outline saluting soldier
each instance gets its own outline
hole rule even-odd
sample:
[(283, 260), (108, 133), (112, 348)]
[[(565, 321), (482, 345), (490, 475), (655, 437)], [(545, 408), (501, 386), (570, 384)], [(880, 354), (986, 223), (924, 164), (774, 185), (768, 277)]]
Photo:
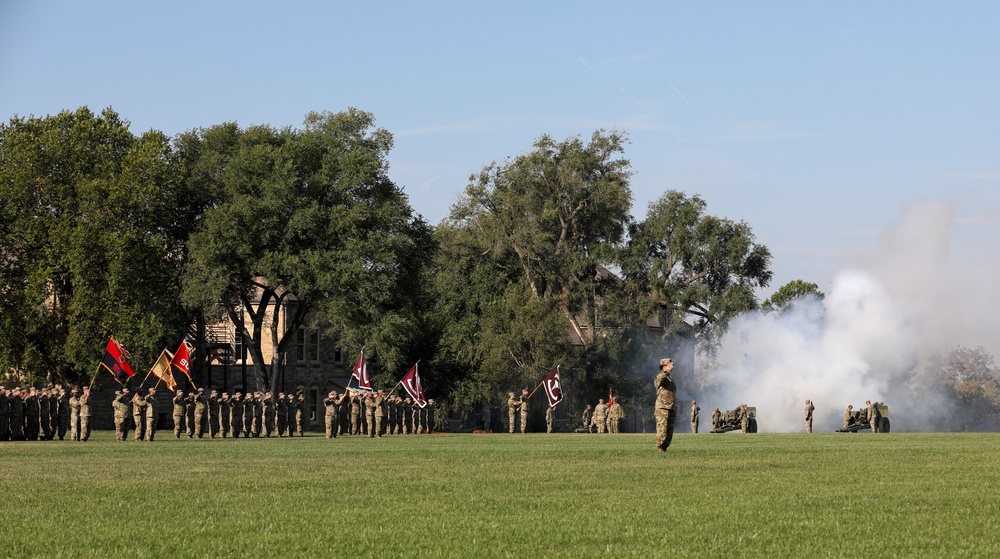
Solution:
[(675, 404), (676, 385), (672, 379), (671, 374), (674, 365), (671, 359), (665, 358), (660, 360), (660, 370), (654, 381), (657, 392), (654, 414), (656, 420), (657, 438), (657, 447), (660, 452), (665, 452), (671, 443), (673, 432), (676, 409)]
[(608, 408), (607, 425), (608, 423), (608, 432), (616, 434), (620, 432), (620, 422), (624, 415), (622, 406), (616, 399)]
[(193, 438), (195, 433), (195, 392), (189, 392), (185, 401), (185, 421), (186, 431), (188, 438)]
[(208, 427), (210, 438), (214, 438), (220, 431), (221, 409), (220, 401), (217, 389), (212, 389), (208, 401)]
[(204, 393), (204, 388), (199, 388), (194, 398), (194, 433), (197, 438), (202, 439), (206, 424), (208, 408), (208, 403)]
[(264, 419), (263, 415), (264, 407), (262, 393), (255, 390), (252, 408), (253, 417), (252, 418), (252, 433), (255, 438), (259, 438), (262, 433), (263, 423)]
[(61, 388), (59, 393), (58, 416), (58, 436), (60, 440), (64, 440), (64, 436), (69, 429), (70, 421), (70, 407), (69, 402), (70, 398), (69, 391), (65, 388)]
[(141, 389), (136, 391), (131, 401), (133, 418), (135, 429), (134, 441), (138, 442), (143, 440), (146, 426), (145, 418), (146, 406), (147, 405)]
[(254, 393), (248, 392), (244, 395), (243, 404), (244, 413), (242, 418), (243, 420), (243, 428), (244, 438), (249, 438), (253, 437), (253, 420), (255, 403), (254, 402)]
[(308, 418), (308, 411), (304, 395), (302, 391), (298, 391), (296, 399), (296, 412), (295, 419), (296, 429), (300, 437), (304, 437), (304, 425)]
[(175, 438), (179, 439), (186, 430), (186, 425), (187, 403), (182, 390), (177, 390), (172, 400), (172, 414)]
[(375, 427), (375, 435), (380, 438), (384, 431), (385, 407), (385, 397), (383, 391), (378, 391), (373, 399)]
[(224, 440), (230, 432), (231, 428), (231, 401), (228, 392), (222, 392), (219, 402), (220, 418), (220, 435)]
[(413, 400), (410, 407), (411, 427), (410, 434), (419, 434), (424, 426), (422, 423), (422, 418), (420, 412), (420, 405), (414, 400)]
[(58, 410), (59, 404), (59, 390), (52, 386), (49, 391), (50, 413), (50, 429), (49, 440), (53, 440), (58, 432), (59, 424)]
[(240, 392), (235, 392), (230, 403), (231, 408), (230, 417), (231, 434), (233, 438), (239, 438), (242, 431), (244, 412), (244, 404), (242, 400), (242, 396)]
[(80, 435), (82, 441), (88, 441), (91, 433), (91, 426), (90, 422), (91, 414), (91, 392), (89, 386), (84, 386), (82, 394), (80, 398)]
[(40, 422), (39, 417), (39, 408), (38, 395), (37, 391), (34, 387), (30, 387), (24, 401), (25, 429), (25, 440), (34, 441), (38, 439)]
[(120, 391), (116, 391), (112, 404), (114, 421), (116, 433), (116, 440), (124, 442), (127, 438), (127, 417), (129, 409), (129, 405), (126, 396)]
[(264, 393), (261, 405), (262, 411), (262, 431), (265, 438), (269, 438), (274, 430), (275, 424), (275, 417), (276, 411), (275, 404), (270, 391)]
[(350, 398), (350, 433), (353, 435), (357, 435), (361, 433), (361, 395), (358, 393), (353, 393)]
[(38, 397), (40, 429), (40, 436), (42, 440), (51, 440), (52, 436), (51, 419), (51, 411), (49, 393), (48, 388), (43, 388)]
[(805, 428), (807, 433), (812, 433), (813, 421), (813, 416), (815, 408), (810, 399), (805, 400)]
[(335, 391), (331, 391), (323, 402), (325, 407), (325, 416), (326, 438), (331, 439), (337, 436), (338, 411), (336, 406), (337, 398), (337, 394)]

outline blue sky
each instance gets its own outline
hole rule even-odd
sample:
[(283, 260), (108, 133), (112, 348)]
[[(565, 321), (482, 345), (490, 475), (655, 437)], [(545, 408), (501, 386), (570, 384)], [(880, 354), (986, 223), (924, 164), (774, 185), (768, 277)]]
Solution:
[(775, 279), (762, 297), (793, 278), (828, 286), (834, 274), (874, 246), (880, 232), (911, 202), (921, 199), (950, 200), (956, 208), (951, 251), (964, 262), (1000, 262), (1000, 32), (1000, 2), (366, 2), (6, 2), (0, 2), (0, 118), (51, 114), (85, 105), (96, 111), (111, 105), (139, 133), (152, 128), (171, 134), (224, 122), (298, 127), (309, 110), (369, 110), (396, 138), (389, 173), (407, 192), (414, 207), (432, 223), (440, 222), (473, 173), (491, 162), (526, 152), (539, 135), (587, 137), (598, 128), (624, 130), (632, 140), (626, 152), (633, 168), (634, 216), (642, 219), (649, 203), (670, 188), (704, 196), (710, 213), (748, 222), (774, 255)]

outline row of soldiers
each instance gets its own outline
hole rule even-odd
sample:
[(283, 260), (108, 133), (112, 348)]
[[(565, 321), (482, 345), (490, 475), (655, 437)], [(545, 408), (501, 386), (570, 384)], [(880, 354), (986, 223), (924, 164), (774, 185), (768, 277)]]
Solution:
[(614, 400), (608, 406), (603, 399), (599, 399), (598, 404), (593, 408), (588, 404), (584, 410), (582, 416), (582, 421), (585, 429), (590, 433), (620, 433), (620, 425), (621, 421), (624, 417), (624, 410), (620, 403)]
[(0, 386), (0, 441), (15, 440), (52, 440), (57, 437), (63, 441), (68, 430), (73, 441), (85, 440), (89, 439), (91, 409), (89, 387), (70, 391), (65, 388), (56, 388), (48, 387), (39, 389), (34, 387), (23, 389), (16, 387), (9, 390), (5, 386)]
[(381, 438), (383, 434), (408, 434), (431, 433), (436, 428), (435, 404), (433, 399), (427, 400), (427, 404), (422, 408), (410, 398), (388, 395), (381, 391), (373, 392), (364, 392), (352, 391), (341, 393), (332, 390), (324, 401), (326, 438), (336, 438), (338, 434), (366, 435), (371, 438)]

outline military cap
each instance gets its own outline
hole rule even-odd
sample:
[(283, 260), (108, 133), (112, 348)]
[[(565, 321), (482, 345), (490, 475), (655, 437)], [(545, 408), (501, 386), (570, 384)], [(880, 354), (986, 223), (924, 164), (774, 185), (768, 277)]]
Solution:
[(123, 394), (126, 394), (130, 392), (128, 388), (127, 387), (122, 389)]
[(663, 366), (673, 364), (673, 363), (672, 359), (668, 358), (664, 358), (660, 360), (660, 366)]
[(197, 392), (200, 393), (204, 393), (204, 388), (198, 388)]
[(119, 396), (122, 394), (121, 391), (115, 391), (114, 395)]

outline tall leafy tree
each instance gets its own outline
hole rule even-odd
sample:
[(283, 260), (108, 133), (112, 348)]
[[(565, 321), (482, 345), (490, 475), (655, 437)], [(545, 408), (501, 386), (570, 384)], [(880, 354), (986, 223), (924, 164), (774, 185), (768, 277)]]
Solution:
[(771, 254), (767, 246), (757, 243), (749, 224), (706, 214), (707, 205), (699, 195), (689, 196), (672, 189), (650, 204), (646, 219), (633, 228), (622, 269), (635, 300), (633, 309), (643, 316), (658, 316), (664, 338), (691, 328), (705, 340), (709, 340), (737, 314), (757, 308), (756, 289), (768, 286), (772, 276), (770, 269)]
[(761, 304), (762, 309), (768, 311), (776, 311), (781, 312), (791, 307), (795, 301), (807, 297), (814, 297), (821, 300), (826, 296), (819, 289), (817, 284), (798, 279), (789, 282), (781, 287), (773, 294)]
[(0, 365), (24, 378), (69, 384), (86, 382), (95, 369), (108, 336), (114, 334), (131, 349), (135, 361), (150, 359), (174, 333), (183, 327), (184, 315), (179, 299), (180, 274), (184, 240), (193, 212), (190, 195), (183, 189), (180, 166), (165, 135), (154, 130), (137, 137), (130, 133), (128, 124), (109, 108), (97, 116), (86, 108), (42, 118), (15, 118), (0, 127), (0, 323)]
[[(210, 206), (191, 240), (191, 257), (185, 280), (185, 299), (190, 305), (225, 313), (246, 339), (258, 385), (273, 391), (284, 352), (308, 316), (331, 323), (348, 348), (366, 346), (388, 369), (402, 366), (416, 313), (413, 297), (421, 266), (432, 249), (429, 227), (413, 212), (403, 191), (388, 178), (386, 157), (393, 144), (389, 131), (375, 127), (372, 114), (352, 109), (341, 113), (309, 113), (302, 130), (258, 126), (242, 129), (231, 123), (181, 134), (177, 145), (189, 168), (192, 185), (211, 194)], [(274, 354), (264, 357), (265, 335)], [(243, 312), (251, 326), (244, 327)], [(284, 307), (287, 313), (273, 312)]]

